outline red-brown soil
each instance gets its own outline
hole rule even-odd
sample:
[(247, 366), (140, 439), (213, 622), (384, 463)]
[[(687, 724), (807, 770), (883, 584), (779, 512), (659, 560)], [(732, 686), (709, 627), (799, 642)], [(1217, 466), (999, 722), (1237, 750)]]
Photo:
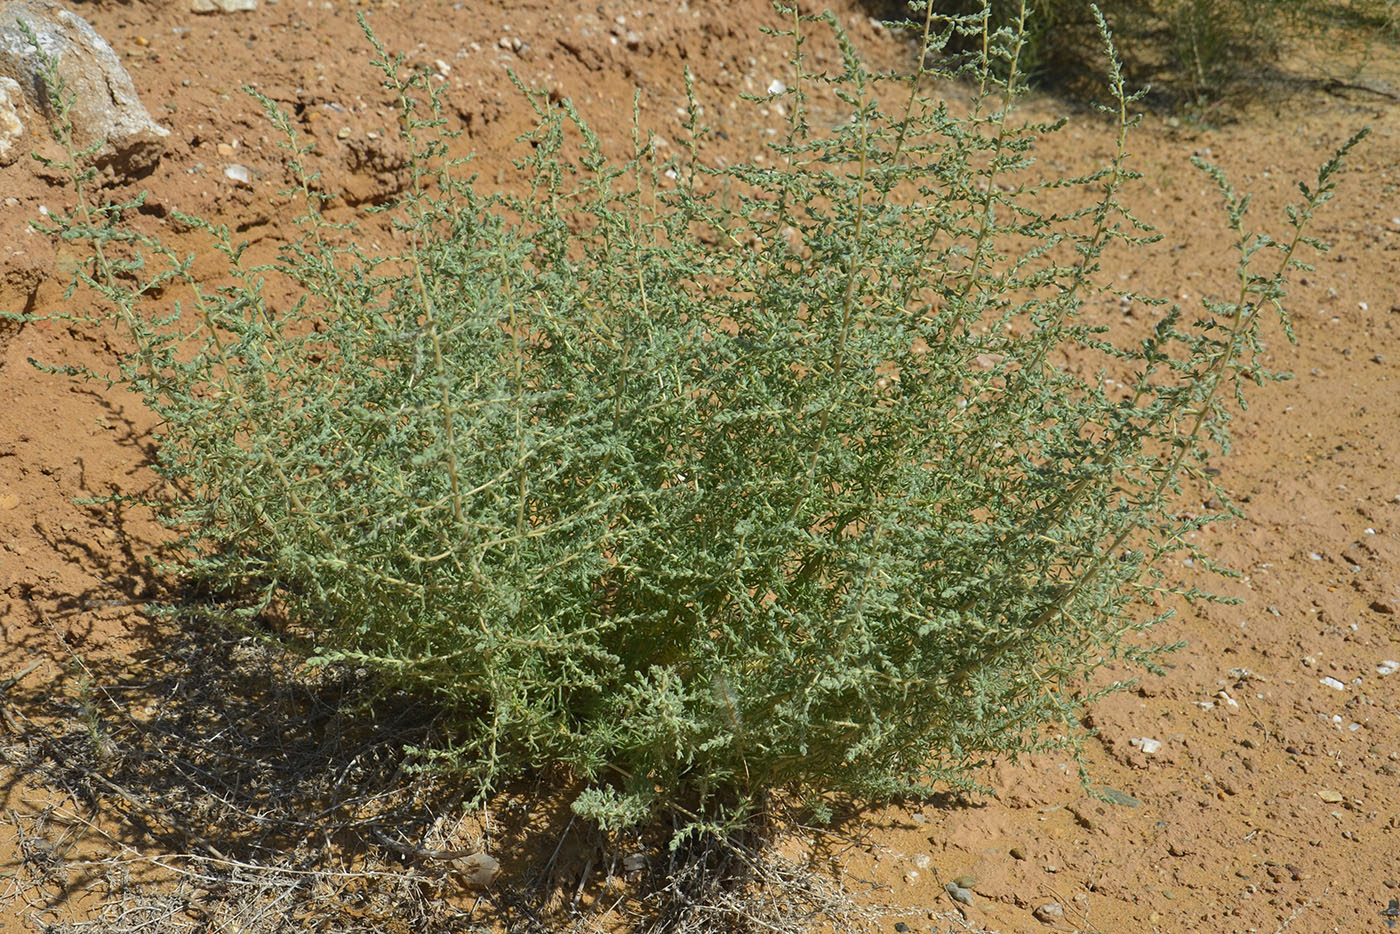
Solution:
[[(1236, 422), (1236, 449), (1213, 464), (1247, 516), (1200, 533), (1207, 552), (1244, 575), (1216, 586), (1241, 604), (1196, 606), (1155, 633), (1185, 643), (1166, 672), (1094, 706), (1088, 755), (1095, 782), (1130, 794), (1140, 806), (1105, 804), (1084, 795), (1072, 764), (1054, 758), (998, 767), (987, 777), (998, 797), (868, 811), (845, 830), (858, 840), (836, 862), (851, 877), (875, 880), (891, 903), (913, 909), (909, 929), (1042, 931), (1032, 911), (1053, 900), (1065, 910), (1059, 929), (1085, 931), (1380, 931), (1387, 900), (1400, 895), (1400, 674), (1381, 676), (1377, 666), (1400, 657), (1400, 393), (1400, 119), (1394, 58), (1371, 64), (1370, 89), (1280, 84), (1216, 112), (1231, 119), (1210, 129), (1150, 115), (1129, 144), (1142, 178), (1128, 198), (1165, 238), (1109, 268), (1127, 287), (1190, 302), (1231, 291), (1232, 246), (1212, 185), (1186, 160), (1204, 153), (1257, 198), (1250, 217), (1282, 234), (1281, 207), (1339, 143), (1364, 124), (1374, 127), (1313, 232), (1334, 246), (1290, 291), (1298, 345), (1270, 333), (1267, 364), (1297, 378), (1256, 389)], [(80, 5), (79, 9), (120, 54), (154, 118), (174, 131), (170, 150), (152, 176), (115, 189), (151, 192), (144, 222), (181, 244), (169, 209), (185, 209), (232, 225), (262, 249), (289, 235), (283, 159), (243, 83), (288, 106), (325, 155), (326, 187), (346, 192), (335, 208), (346, 217), (394, 192), (393, 110), (367, 64), (369, 49), (352, 14), (363, 9), (386, 44), (445, 73), (451, 125), (464, 129), (487, 184), (508, 165), (510, 142), (531, 120), (505, 69), (568, 98), (611, 140), (626, 139), (636, 87), (644, 126), (676, 130), (686, 67), (729, 139), (718, 151), (740, 159), (762, 152), (754, 115), (737, 97), (781, 76), (785, 54), (757, 32), (772, 16), (766, 0), (637, 3), (265, 1), (252, 13), (193, 15), (184, 0)], [(37, 371), (27, 359), (108, 368), (116, 349), (99, 329), (50, 321), (0, 327), (0, 680), (29, 671), (6, 692), (8, 742), (19, 742), (26, 700), (80, 691), (81, 657), (139, 666), (167, 625), (147, 620), (139, 606), (169, 583), (144, 561), (166, 534), (139, 510), (79, 505), (74, 498), (152, 489), (152, 418), (130, 394)], [(64, 309), (62, 273), (75, 259), (27, 227), (44, 209), (70, 206), (72, 196), (22, 161), (0, 172), (0, 310), (46, 313)], [(37, 919), (84, 918), (104, 890), (73, 874), (65, 895), (1, 884), (0, 932), (34, 930)], [(1037, 157), (1054, 172), (1110, 152), (1110, 130), (1082, 108), (1044, 97), (1027, 102), (1030, 115), (1070, 114), (1073, 125), (1041, 143)], [(18, 828), (45, 806), (71, 807), (9, 764), (1, 766), (0, 873), (23, 876)], [(906, 49), (849, 0), (834, 4), (875, 61), (895, 62)], [(976, 877), (965, 923), (940, 919), (954, 911), (943, 884), (964, 874)], [(251, 186), (224, 177), (231, 162), (251, 170)], [(1115, 299), (1088, 312), (1121, 323)], [(1328, 64), (1298, 54), (1298, 75)], [(1150, 756), (1135, 739), (1161, 742)], [(554, 839), (531, 844), (547, 857)]]

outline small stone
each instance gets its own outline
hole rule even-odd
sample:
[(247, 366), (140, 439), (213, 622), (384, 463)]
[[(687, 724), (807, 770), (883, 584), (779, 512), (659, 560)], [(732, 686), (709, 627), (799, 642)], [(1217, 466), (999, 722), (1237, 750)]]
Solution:
[(1146, 737), (1140, 737), (1130, 740), (1130, 744), (1139, 748), (1146, 755), (1153, 755), (1161, 749), (1162, 743), (1158, 740)]
[(232, 155), (235, 149), (230, 144), (221, 142), (217, 144), (216, 149), (217, 153), (222, 157), (228, 157)]
[(190, 11), (196, 13), (223, 13), (242, 12), (256, 10), (258, 6), (258, 0), (190, 0)]
[(251, 171), (245, 166), (235, 163), (225, 167), (224, 176), (239, 185), (247, 187), (252, 187), (252, 178)]
[(343, 140), (349, 138), (352, 134), (351, 129), (347, 126), (342, 126), (337, 132), (337, 138)]
[(1377, 674), (1381, 676), (1387, 676), (1394, 673), (1400, 669), (1400, 662), (1393, 660), (1383, 660), (1377, 667)]
[(919, 869), (924, 870), (928, 869), (931, 864), (931, 857), (927, 854), (920, 853), (913, 857), (913, 862)]
[(1249, 749), (1254, 749), (1258, 748), (1258, 743), (1253, 739), (1249, 737), (1245, 737), (1239, 742), (1243, 747)]
[(957, 877), (952, 880), (953, 884), (963, 888), (972, 889), (977, 883), (977, 878), (970, 874), (965, 874)]
[(625, 856), (623, 860), (624, 870), (628, 872), (637, 872), (646, 868), (647, 862), (647, 858), (645, 854), (641, 853), (632, 853)]
[(1317, 796), (1326, 803), (1336, 804), (1344, 801), (1344, 796), (1334, 790), (1328, 789), (1322, 789), (1317, 792)]
[(1346, 687), (1344, 683), (1334, 678), (1328, 676), (1320, 679), (1319, 683), (1339, 691), (1344, 691)]
[(499, 862), (493, 857), (483, 852), (452, 860), (451, 865), (469, 887), (482, 888), (490, 886), (500, 874), (501, 868)]
[(907, 934), (911, 930), (905, 922), (896, 922), (894, 926), (894, 931), (898, 934)]
[(1049, 902), (1034, 909), (1033, 916), (1042, 923), (1050, 925), (1058, 924), (1064, 920), (1064, 910), (1058, 902)]
[(974, 897), (972, 892), (966, 888), (958, 885), (954, 882), (949, 882), (944, 888), (948, 895), (955, 901), (965, 905), (972, 906), (974, 903)]
[(1024, 850), (1020, 847), (1011, 847), (1009, 853), (1015, 860), (1023, 861), (1027, 858)]

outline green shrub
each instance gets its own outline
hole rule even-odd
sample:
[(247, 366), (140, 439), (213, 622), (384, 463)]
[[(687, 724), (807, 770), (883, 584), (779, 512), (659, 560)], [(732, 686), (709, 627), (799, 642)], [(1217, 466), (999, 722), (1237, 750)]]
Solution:
[[(832, 20), (784, 11), (795, 73), (767, 102), (788, 116), (765, 164), (706, 165), (701, 106), (693, 104), (680, 156), (666, 163), (639, 132), (631, 159), (615, 163), (571, 106), (522, 89), (538, 112), (516, 194), (483, 194), (449, 154), (435, 86), (380, 50), (376, 63), (399, 100), (412, 184), (390, 211), (403, 249), (383, 254), (325, 218), (305, 145), (270, 101), (305, 208), (301, 234), (270, 266), (251, 266), (227, 229), (191, 218), (227, 256), (227, 281), (211, 287), (192, 280), (189, 261), (121, 223), (131, 204), (98, 206), (65, 126), (56, 127), (76, 180), (77, 209), (54, 217), (53, 233), (93, 248), (81, 282), (104, 299), (134, 348), (117, 373), (160, 416), (159, 467), (171, 493), (155, 505), (182, 534), (183, 569), (233, 620), (281, 620), (282, 636), (320, 664), (351, 663), (436, 703), (456, 727), (450, 746), (421, 750), (422, 762), (464, 771), (484, 792), (523, 769), (562, 762), (585, 782), (575, 809), (614, 828), (644, 819), (659, 803), (740, 808), (772, 788), (882, 796), (966, 784), (980, 763), (1076, 738), (1089, 675), (1111, 657), (1150, 665), (1155, 650), (1126, 638), (1166, 615), (1162, 559), (1194, 551), (1186, 535), (1206, 521), (1174, 507), (1178, 491), (1226, 441), (1227, 402), (1243, 383), (1270, 378), (1257, 361), (1259, 327), (1277, 306), (1312, 212), (1331, 195), (1340, 153), (1292, 212), (1284, 241), (1246, 231), (1244, 200), (1213, 170), (1241, 251), (1237, 294), (1207, 301), (1193, 317), (1171, 307), (1144, 340), (1119, 339), (1079, 316), (1085, 302), (1105, 294), (1098, 263), (1107, 248), (1149, 237), (1119, 199), (1132, 178), (1123, 146), (1132, 101), (1113, 62), (1119, 147), (1109, 164), (1082, 178), (1041, 178), (1031, 156), (1036, 139), (1059, 128), (1015, 119), (1019, 36), (1002, 30), (963, 72), (981, 89), (967, 113), (921, 95), (919, 79), (874, 77)], [(836, 74), (811, 73), (804, 44), (835, 39), (842, 56)], [(981, 20), (933, 24), (931, 45)]]
[[(1116, 32), (1132, 80), (1155, 85), (1163, 103), (1200, 105), (1217, 99), (1244, 79), (1271, 74), (1269, 70), (1291, 42), (1321, 43), (1334, 51), (1334, 58), (1363, 67), (1366, 48), (1376, 41), (1393, 42), (1400, 37), (1400, 8), (1394, 0), (1121, 0), (987, 0), (932, 0), (931, 7), (941, 16), (974, 16), (984, 10), (990, 29), (1014, 28), (1027, 17), (1020, 68), (1038, 83), (1083, 89), (1101, 74), (1096, 12), (1100, 9)], [(923, 22), (927, 8), (923, 2), (886, 2), (868, 3), (878, 15)], [(952, 43), (959, 51), (981, 50), (981, 36), (971, 32)]]

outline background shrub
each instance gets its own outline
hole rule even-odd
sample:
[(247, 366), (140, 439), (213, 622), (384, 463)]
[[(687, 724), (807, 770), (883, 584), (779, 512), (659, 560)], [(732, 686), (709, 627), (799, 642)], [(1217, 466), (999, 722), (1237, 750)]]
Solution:
[[(1339, 155), (1293, 210), (1284, 241), (1246, 231), (1244, 202), (1212, 168), (1240, 248), (1239, 292), (1187, 314), (1172, 307), (1145, 340), (1118, 339), (1078, 315), (1096, 293), (1103, 251), (1150, 236), (1119, 201), (1133, 174), (1122, 149), (1132, 100), (1111, 60), (1120, 146), (1109, 164), (1082, 178), (1041, 177), (1030, 154), (1037, 138), (1058, 128), (1012, 118), (1025, 34), (999, 29), (961, 71), (979, 90), (965, 113), (921, 94), (923, 77), (874, 77), (832, 20), (784, 11), (795, 71), (766, 101), (788, 116), (768, 165), (707, 166), (701, 105), (669, 163), (639, 131), (631, 159), (613, 163), (573, 108), (521, 88), (538, 112), (516, 195), (483, 193), (450, 154), (434, 84), (376, 46), (387, 86), (398, 95), (412, 185), (388, 211), (404, 249), (369, 253), (353, 229), (330, 224), (290, 120), (268, 100), (305, 207), (302, 236), (268, 266), (251, 266), (226, 229), (189, 217), (228, 258), (227, 280), (210, 286), (190, 278), (190, 261), (121, 223), (134, 204), (93, 205), (82, 156), (59, 124), (79, 198), (52, 232), (93, 246), (80, 281), (103, 297), (134, 348), (117, 373), (161, 416), (159, 468), (173, 492), (154, 506), (183, 533), (181, 570), (215, 597), (220, 617), (267, 624), (316, 664), (355, 664), (434, 703), (455, 727), (450, 745), (419, 751), (422, 763), (464, 771), (484, 793), (518, 770), (561, 762), (585, 781), (575, 810), (614, 828), (643, 820), (658, 803), (741, 808), (774, 787), (883, 796), (965, 784), (980, 763), (1076, 738), (1086, 679), (1110, 657), (1150, 664), (1155, 651), (1124, 639), (1163, 616), (1161, 559), (1192, 549), (1186, 534), (1208, 520), (1174, 509), (1178, 486), (1227, 443), (1225, 404), (1244, 382), (1271, 378), (1256, 361), (1262, 317), (1276, 309), (1308, 219), (1332, 191)], [(984, 18), (930, 19), (928, 62)], [(831, 75), (809, 71), (806, 42), (836, 42), (842, 65)], [(1076, 202), (1070, 212), (1045, 209), (1050, 194)]]
[[(1277, 77), (1277, 65), (1292, 43), (1305, 39), (1335, 52), (1334, 62), (1345, 72), (1363, 69), (1367, 50), (1373, 42), (1393, 42), (1400, 37), (1400, 5), (1391, 0), (1103, 0), (932, 0), (935, 16), (986, 16), (989, 27), (1018, 29), (1025, 35), (1020, 67), (1036, 83), (1077, 90), (1091, 97), (1101, 93), (1101, 49), (1094, 10), (1101, 10), (1116, 34), (1130, 82), (1154, 86), (1154, 99), (1169, 106), (1210, 104), (1243, 82)], [(925, 3), (900, 0), (869, 0), (871, 13), (894, 20), (924, 21)], [(954, 50), (976, 53), (982, 48), (980, 33), (971, 30), (953, 42)]]

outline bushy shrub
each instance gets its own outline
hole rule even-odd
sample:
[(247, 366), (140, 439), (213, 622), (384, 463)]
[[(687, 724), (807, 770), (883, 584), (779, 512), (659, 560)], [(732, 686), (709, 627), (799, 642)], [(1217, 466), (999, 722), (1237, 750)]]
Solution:
[[(1400, 10), (1392, 0), (1164, 0), (962, 0), (933, 0), (927, 7), (922, 0), (869, 0), (868, 7), (878, 16), (922, 22), (930, 6), (938, 16), (985, 16), (989, 28), (1022, 28), (1025, 41), (1019, 68), (1037, 82), (1097, 93), (1100, 53), (1096, 15), (1100, 9), (1117, 34), (1130, 76), (1139, 83), (1152, 82), (1160, 102), (1172, 105), (1213, 103), (1244, 79), (1266, 74), (1291, 42), (1324, 43), (1357, 69), (1364, 67), (1365, 51), (1373, 42), (1393, 42), (1400, 37)], [(957, 50), (977, 52), (982, 47), (980, 35), (971, 31), (951, 45)]]
[[(886, 796), (966, 783), (978, 764), (1076, 736), (1087, 676), (1110, 657), (1150, 664), (1154, 650), (1124, 639), (1163, 615), (1161, 560), (1193, 551), (1186, 534), (1206, 520), (1175, 508), (1179, 485), (1226, 443), (1227, 403), (1243, 383), (1270, 378), (1257, 361), (1259, 327), (1276, 310), (1311, 214), (1331, 194), (1340, 156), (1325, 166), (1279, 242), (1244, 228), (1245, 203), (1213, 168), (1240, 251), (1238, 292), (1189, 314), (1170, 307), (1142, 341), (1118, 339), (1079, 316), (1085, 302), (1104, 293), (1098, 262), (1109, 246), (1150, 236), (1119, 200), (1133, 174), (1122, 146), (1132, 100), (1112, 63), (1120, 147), (1107, 165), (1083, 178), (1040, 177), (1034, 142), (1057, 128), (1014, 118), (1021, 35), (999, 30), (961, 75), (978, 91), (966, 112), (923, 95), (923, 78), (872, 76), (832, 19), (784, 11), (795, 71), (764, 100), (787, 118), (765, 164), (707, 165), (700, 104), (670, 162), (639, 132), (631, 159), (615, 164), (573, 107), (521, 89), (538, 113), (515, 194), (484, 194), (449, 153), (435, 85), (377, 47), (386, 85), (398, 96), (412, 184), (390, 211), (404, 248), (383, 254), (329, 220), (290, 120), (266, 99), (305, 207), (301, 234), (270, 267), (250, 266), (227, 229), (191, 218), (227, 256), (227, 281), (212, 287), (192, 280), (187, 259), (121, 223), (131, 205), (97, 205), (65, 126), (56, 128), (76, 180), (77, 208), (54, 216), (54, 232), (93, 248), (80, 280), (104, 299), (134, 348), (118, 373), (160, 417), (159, 466), (171, 493), (155, 506), (183, 533), (183, 569), (236, 620), (275, 619), (315, 663), (360, 665), (438, 705), (457, 727), (449, 747), (421, 750), (422, 762), (465, 771), (485, 791), (524, 768), (562, 762), (586, 783), (575, 809), (612, 827), (642, 821), (659, 802), (742, 806), (773, 787)], [(806, 42), (834, 42), (841, 52), (835, 73), (812, 72)], [(932, 20), (930, 47), (980, 22)], [(1069, 212), (1046, 209), (1049, 196), (1077, 205)]]

